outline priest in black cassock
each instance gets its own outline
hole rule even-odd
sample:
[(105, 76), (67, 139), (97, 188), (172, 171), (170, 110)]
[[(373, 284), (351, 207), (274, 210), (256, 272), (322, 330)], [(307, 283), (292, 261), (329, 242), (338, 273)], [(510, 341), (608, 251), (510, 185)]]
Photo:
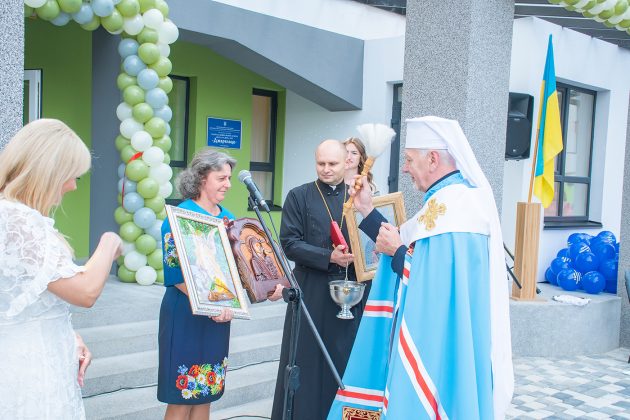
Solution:
[[(346, 265), (348, 280), (356, 280), (353, 263), (353, 255), (333, 246), (330, 234), (331, 221), (338, 222), (347, 244), (349, 244), (347, 224), (343, 215), (343, 204), (349, 196), (349, 187), (344, 182), (346, 151), (345, 146), (337, 140), (326, 140), (319, 145), (316, 151), (316, 167), (318, 179), (295, 188), (289, 192), (283, 207), (280, 235), (280, 242), (288, 258), (295, 262), (294, 274), (303, 292), (303, 299), (339, 373), (343, 375), (352, 348), (363, 310), (364, 301), (352, 308), (355, 318), (351, 320), (338, 319), (336, 315), (341, 308), (331, 300), (328, 282), (334, 280), (343, 280), (346, 276)], [(307, 323), (302, 321), (298, 338), (296, 364), (300, 369), (300, 386), (295, 394), (293, 402), (293, 420), (314, 420), (325, 419), (336, 393), (338, 386), (331, 373)], [(281, 420), (283, 416), (285, 369), (288, 361), (291, 321), (291, 307), (289, 304), (286, 314), (279, 367), (272, 411), (272, 420)]]

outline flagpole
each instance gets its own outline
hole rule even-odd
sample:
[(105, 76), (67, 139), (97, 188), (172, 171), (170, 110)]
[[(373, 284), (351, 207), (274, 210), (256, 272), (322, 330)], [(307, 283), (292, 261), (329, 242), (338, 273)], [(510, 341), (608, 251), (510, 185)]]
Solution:
[[(535, 145), (534, 150), (534, 156), (533, 156), (531, 172), (529, 185), (529, 189), (527, 203), (531, 203), (532, 198), (535, 175), (536, 166), (538, 155), (538, 151), (539, 139), (541, 111), (539, 111), (538, 127), (536, 133)], [(542, 101), (540, 105), (540, 110), (542, 110)]]

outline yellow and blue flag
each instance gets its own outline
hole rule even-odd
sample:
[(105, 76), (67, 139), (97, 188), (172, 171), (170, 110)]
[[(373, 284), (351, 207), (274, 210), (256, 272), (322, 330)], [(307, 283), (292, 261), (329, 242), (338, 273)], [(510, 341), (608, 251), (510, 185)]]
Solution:
[(553, 200), (554, 194), (554, 173), (555, 157), (563, 150), (563, 144), (555, 73), (553, 53), (552, 37), (550, 34), (541, 90), (541, 103), (539, 111), (538, 128), (537, 134), (538, 138), (537, 158), (535, 164), (535, 171), (534, 194), (540, 198), (543, 207), (547, 208)]

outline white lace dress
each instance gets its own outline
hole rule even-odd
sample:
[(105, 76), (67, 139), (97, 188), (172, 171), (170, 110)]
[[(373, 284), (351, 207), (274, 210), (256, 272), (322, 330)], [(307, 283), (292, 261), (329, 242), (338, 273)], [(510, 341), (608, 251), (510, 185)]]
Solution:
[(75, 275), (84, 269), (73, 263), (71, 253), (63, 243), (53, 225), (53, 220), (22, 204), (8, 201), (0, 197), (0, 419), (85, 419), (80, 388), (77, 381), (78, 363), (74, 331), (71, 324), (68, 304), (47, 290), (48, 283)]

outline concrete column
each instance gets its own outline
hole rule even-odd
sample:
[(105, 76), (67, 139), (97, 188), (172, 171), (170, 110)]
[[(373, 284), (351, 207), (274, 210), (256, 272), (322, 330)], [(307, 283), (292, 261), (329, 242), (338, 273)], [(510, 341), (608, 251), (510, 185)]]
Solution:
[(22, 126), (23, 94), (24, 50), (24, 5), (23, 0), (2, 0), (0, 4), (0, 133), (0, 151)]
[(113, 215), (117, 205), (117, 167), (121, 163), (114, 141), (118, 133), (119, 122), (116, 116), (116, 108), (120, 102), (120, 94), (116, 84), (116, 78), (120, 71), (120, 57), (116, 49), (121, 38), (111, 35), (101, 28), (93, 33), (92, 40), (92, 143), (93, 156), (91, 174), (90, 215), (90, 255), (93, 251), (104, 231), (119, 231)]
[(630, 271), (630, 221), (627, 216), (630, 214), (630, 107), (629, 110), (627, 124), (625, 155), (623, 185), (622, 212), (620, 235), (618, 239), (621, 243), (620, 245), (619, 262), (618, 289), (618, 295), (622, 298), (620, 336), (620, 345), (624, 347), (630, 347), (630, 303), (627, 291), (625, 285), (625, 275), (626, 271)]
[[(482, 168), (493, 188), (499, 212), (501, 207), (506, 129), (514, 4), (514, 0), (408, 0), (407, 5), (407, 17), (402, 115), (403, 119), (431, 115), (459, 120)], [(418, 197), (408, 176), (401, 176), (400, 189), (408, 197)], [(419, 209), (420, 199), (407, 200), (407, 214), (413, 215)], [(406, 129), (403, 122), (403, 140)], [(404, 158), (401, 154), (401, 167)]]

